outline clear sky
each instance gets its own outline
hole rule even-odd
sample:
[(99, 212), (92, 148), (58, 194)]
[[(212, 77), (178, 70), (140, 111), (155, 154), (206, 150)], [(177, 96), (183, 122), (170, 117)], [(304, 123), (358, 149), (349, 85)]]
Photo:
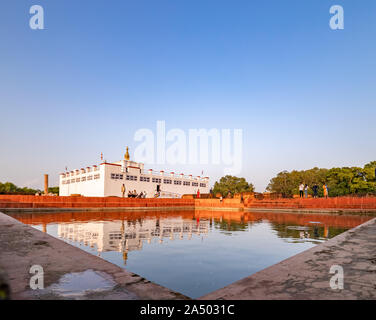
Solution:
[[(0, 182), (11, 181), (20, 186), (43, 187), (43, 173), (49, 173), (51, 184), (56, 186), (59, 172), (99, 163), (101, 151), (107, 161), (120, 160), (128, 144), (131, 152), (139, 144), (133, 140), (135, 131), (141, 128), (155, 130), (156, 120), (165, 120), (167, 129), (212, 128), (243, 129), (243, 165), (241, 175), (255, 184), (257, 191), (263, 191), (271, 178), (282, 170), (307, 169), (312, 167), (361, 166), (376, 158), (376, 1), (372, 0), (272, 0), (266, 1), (236, 0), (232, 1), (212, 0), (99, 0), (2, 0), (0, 13)], [(156, 166), (152, 169), (162, 169), (199, 175), (202, 169), (215, 182), (223, 173), (222, 165), (191, 166)], [(35, 4), (42, 5), (45, 12), (45, 30), (31, 30), (29, 26), (29, 8)], [(345, 30), (329, 29), (329, 8), (336, 4), (342, 5), (345, 13)]]

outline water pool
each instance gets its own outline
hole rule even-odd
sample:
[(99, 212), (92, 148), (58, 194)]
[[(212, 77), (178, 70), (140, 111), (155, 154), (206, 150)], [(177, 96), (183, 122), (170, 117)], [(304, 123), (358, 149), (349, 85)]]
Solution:
[(359, 216), (283, 213), (269, 213), (221, 211), (188, 211), (106, 212), (77, 212), (29, 213), (12, 214), (13, 217), (40, 230), (135, 273), (147, 279), (193, 298), (197, 298), (241, 279), (331, 238), (370, 219), (372, 217)]

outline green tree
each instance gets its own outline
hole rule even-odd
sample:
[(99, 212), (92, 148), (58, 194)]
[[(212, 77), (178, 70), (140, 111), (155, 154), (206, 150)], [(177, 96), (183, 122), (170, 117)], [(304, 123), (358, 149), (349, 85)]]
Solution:
[(227, 175), (226, 175), (214, 184), (213, 193), (215, 194), (219, 193), (223, 196), (227, 196), (229, 192), (233, 195), (236, 193), (245, 192), (252, 192), (254, 191), (254, 187), (252, 183), (248, 183), (245, 178), (241, 178), (233, 176)]
[(26, 187), (22, 188), (17, 187), (15, 184), (9, 182), (1, 183), (0, 181), (0, 194), (15, 194), (32, 195), (39, 191), (40, 190), (36, 190), (32, 189)]
[(59, 195), (59, 187), (49, 187), (48, 190), (49, 193), (51, 193)]
[(322, 186), (324, 183), (328, 185), (330, 196), (361, 195), (372, 194), (376, 194), (376, 184), (375, 177), (376, 161), (372, 161), (364, 166), (364, 168), (356, 167), (347, 167), (326, 169), (318, 168), (313, 168), (308, 170), (298, 171), (294, 170), (290, 172), (286, 171), (278, 173), (276, 177), (272, 178), (267, 188), (268, 191), (280, 193), (285, 197), (291, 197), (295, 194), (298, 194), (298, 186), (302, 183), (308, 184), (310, 188), (308, 193), (312, 194), (312, 186), (316, 183), (319, 187), (319, 196), (323, 196), (323, 191)]
[(1, 192), (6, 194), (7, 193), (13, 193), (17, 192), (18, 189), (17, 186), (12, 183), (8, 182), (3, 183), (5, 184), (1, 184), (0, 191), (1, 189)]
[[(309, 170), (301, 171), (294, 170), (290, 172), (285, 171), (278, 173), (276, 177), (272, 178), (267, 188), (268, 191), (282, 194), (283, 197), (291, 197), (295, 194), (299, 194), (299, 185), (302, 183), (307, 184), (311, 188), (316, 184), (320, 186), (324, 183), (326, 179), (327, 169), (321, 169), (316, 167)], [(313, 193), (310, 188), (308, 192)], [(320, 188), (319, 191), (320, 194)]]

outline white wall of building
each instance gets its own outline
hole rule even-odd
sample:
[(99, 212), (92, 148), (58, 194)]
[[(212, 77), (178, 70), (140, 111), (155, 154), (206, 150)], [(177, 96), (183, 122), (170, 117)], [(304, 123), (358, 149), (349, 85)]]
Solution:
[(127, 197), (129, 191), (136, 191), (138, 194), (146, 191), (147, 198), (153, 198), (159, 185), (160, 196), (168, 198), (174, 197), (178, 198), (185, 194), (196, 194), (198, 190), (202, 193), (209, 193), (209, 177), (202, 178), (200, 177), (187, 176), (180, 174), (160, 172), (154, 172), (151, 170), (144, 170), (143, 164), (130, 161), (124, 160), (113, 163), (103, 163), (98, 166), (89, 167), (60, 174), (60, 196), (68, 196), (74, 194), (79, 194), (83, 196), (92, 196), (100, 197), (115, 196), (122, 197), (122, 186), (124, 183), (125, 189), (125, 196)]
[(85, 173), (82, 169), (72, 171), (64, 175), (60, 174), (59, 185), (59, 196), (69, 196), (73, 194), (79, 194), (84, 196), (93, 197), (105, 197), (104, 190), (105, 181), (104, 176), (104, 167), (100, 166), (98, 167), (92, 167), (84, 169)]

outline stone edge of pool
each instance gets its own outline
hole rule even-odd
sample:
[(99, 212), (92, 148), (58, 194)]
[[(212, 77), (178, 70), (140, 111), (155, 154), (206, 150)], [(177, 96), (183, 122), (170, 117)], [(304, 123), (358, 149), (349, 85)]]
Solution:
[[(227, 299), (243, 299), (247, 300), (270, 299), (376, 299), (376, 218), (343, 233), (321, 244), (220, 289), (212, 292), (200, 298), (204, 300)], [(33, 291), (28, 288), (30, 276), (29, 270), (32, 265), (37, 264), (44, 266), (46, 287), (51, 284), (57, 283), (61, 276), (75, 272), (82, 272), (88, 270), (95, 270), (109, 275), (117, 284), (114, 289), (98, 294), (89, 294), (83, 299), (154, 299), (159, 300), (188, 299), (188, 297), (156, 284), (102, 259), (22, 223), (0, 212), (0, 268), (6, 271), (12, 291), (12, 299), (54, 299), (59, 298), (49, 293)], [(332, 290), (329, 286), (330, 277), (329, 270), (332, 264), (342, 265), (345, 272), (345, 290)]]

